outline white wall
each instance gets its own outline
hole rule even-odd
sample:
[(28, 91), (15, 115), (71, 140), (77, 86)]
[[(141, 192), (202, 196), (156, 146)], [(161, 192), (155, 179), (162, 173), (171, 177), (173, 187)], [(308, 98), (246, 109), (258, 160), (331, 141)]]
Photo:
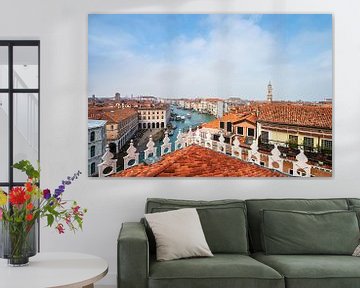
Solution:
[[(43, 251), (76, 251), (96, 254), (105, 258), (110, 264), (109, 276), (101, 283), (115, 284), (116, 276), (116, 241), (122, 221), (138, 221), (144, 210), (144, 204), (147, 197), (189, 198), (196, 199), (286, 197), (360, 197), (359, 189), (360, 135), (358, 126), (360, 122), (360, 83), (359, 79), (360, 55), (360, 39), (358, 30), (360, 26), (360, 2), (356, 0), (291, 0), (287, 1), (253, 0), (224, 1), (174, 0), (1, 0), (0, 9), (0, 39), (41, 39), (41, 148), (42, 182), (44, 186), (54, 187), (65, 176), (79, 169), (84, 172), (80, 180), (70, 188), (66, 195), (70, 198), (76, 198), (81, 204), (89, 209), (85, 222), (84, 232), (74, 235), (70, 233), (60, 236), (48, 229), (42, 229), (42, 241), (41, 246)], [(328, 180), (314, 179), (305, 180), (291, 179), (116, 179), (99, 180), (87, 178), (87, 13), (111, 13), (222, 12), (252, 12), (256, 13), (287, 12), (321, 12), (334, 13), (335, 65), (334, 145), (335, 149), (334, 170), (334, 177)]]

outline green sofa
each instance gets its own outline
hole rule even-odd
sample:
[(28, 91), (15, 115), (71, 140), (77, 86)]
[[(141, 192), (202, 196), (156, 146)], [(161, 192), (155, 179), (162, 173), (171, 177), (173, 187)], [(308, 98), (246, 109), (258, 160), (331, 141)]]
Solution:
[[(336, 225), (330, 216), (337, 212), (342, 215), (344, 223), (337, 223), (338, 227), (349, 226), (353, 231), (356, 224), (356, 237), (358, 242), (358, 222), (356, 218), (356, 211), (360, 216), (360, 199), (274, 199), (202, 201), (159, 199), (147, 199), (145, 213), (162, 212), (177, 209), (191, 207), (197, 208), (205, 236), (214, 257), (185, 259), (160, 262), (155, 260), (156, 247), (154, 237), (144, 221), (123, 224), (118, 239), (118, 288), (218, 288), (322, 288), (355, 288), (360, 287), (360, 257), (354, 257), (350, 255), (329, 255), (322, 253), (316, 256), (314, 253), (301, 255), (301, 246), (295, 255), (270, 255), (264, 251), (264, 237), (262, 228), (264, 211), (308, 211), (305, 217), (323, 217), (331, 221), (329, 225)], [(341, 238), (324, 244), (336, 247), (341, 245)], [(268, 240), (277, 240), (275, 236), (270, 235)], [(349, 221), (350, 217), (355, 217), (356, 221)], [(293, 243), (290, 235), (290, 240), (285, 245)], [(294, 217), (304, 217), (294, 213)], [(354, 245), (350, 240), (347, 245)], [(287, 217), (289, 221), (293, 221), (291, 217)], [(269, 241), (267, 245), (274, 245)], [(306, 222), (302, 226), (306, 227)], [(274, 217), (269, 220), (278, 218)]]

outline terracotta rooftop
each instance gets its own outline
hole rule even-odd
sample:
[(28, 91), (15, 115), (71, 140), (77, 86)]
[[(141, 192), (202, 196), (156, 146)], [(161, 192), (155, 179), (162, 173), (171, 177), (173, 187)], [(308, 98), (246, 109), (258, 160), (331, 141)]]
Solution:
[(173, 152), (164, 156), (156, 163), (149, 165), (141, 164), (112, 175), (112, 177), (197, 177), (284, 177), (287, 176), (275, 171), (252, 164), (209, 149), (196, 145), (192, 145)]
[(327, 106), (309, 105), (277, 104), (273, 105), (264, 105), (260, 107), (259, 115), (258, 120), (261, 121), (276, 123), (281, 123), (291, 125), (306, 126), (324, 128), (332, 129), (332, 107)]
[(205, 123), (201, 125), (203, 129), (204, 128), (209, 128), (216, 129), (220, 129), (220, 121), (219, 119), (215, 119), (215, 120)]
[(94, 112), (91, 116), (89, 114), (89, 118), (99, 120), (107, 120), (109, 124), (110, 123), (119, 123), (119, 122), (134, 116), (138, 117), (136, 116), (138, 115), (137, 111), (131, 108), (121, 108), (123, 109), (114, 108), (114, 109), (109, 111), (107, 108), (105, 111), (98, 111)]
[(227, 114), (226, 114), (222, 117), (206, 123), (201, 126), (204, 128), (209, 128), (216, 129), (220, 129), (220, 122), (227, 122), (238, 123), (247, 120), (255, 124), (256, 124), (256, 120), (257, 118), (255, 115), (246, 113), (243, 114), (229, 113)]
[(233, 113), (243, 113), (252, 111), (258, 113), (258, 121), (260, 121), (290, 125), (305, 126), (332, 129), (332, 105), (316, 105), (297, 103), (288, 103), (276, 102), (274, 103), (262, 103), (240, 106), (233, 108)]

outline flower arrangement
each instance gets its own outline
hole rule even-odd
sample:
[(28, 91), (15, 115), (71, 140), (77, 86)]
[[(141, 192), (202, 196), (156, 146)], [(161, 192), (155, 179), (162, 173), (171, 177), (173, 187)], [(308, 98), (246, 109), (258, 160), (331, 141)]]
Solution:
[(27, 244), (30, 232), (39, 218), (45, 218), (48, 227), (54, 227), (59, 234), (64, 234), (66, 227), (71, 231), (75, 231), (82, 228), (84, 214), (88, 211), (82, 208), (74, 201), (69, 202), (63, 199), (63, 194), (68, 186), (80, 176), (81, 172), (79, 171), (72, 176), (67, 177), (53, 192), (49, 189), (40, 189), (37, 184), (40, 178), (40, 169), (35, 169), (29, 161), (24, 160), (14, 164), (13, 167), (20, 170), (26, 174), (28, 178), (24, 186), (11, 188), (8, 194), (0, 189), (0, 221), (7, 232), (2, 234), (8, 236), (9, 247), (9, 251), (3, 253), (4, 258), (14, 259), (19, 258), (20, 263), (22, 257), (28, 258), (26, 250), (28, 250)]

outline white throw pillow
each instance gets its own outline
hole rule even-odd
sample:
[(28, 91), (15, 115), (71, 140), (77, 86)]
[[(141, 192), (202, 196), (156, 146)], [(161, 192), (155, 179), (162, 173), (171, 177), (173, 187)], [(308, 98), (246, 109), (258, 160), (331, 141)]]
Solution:
[(159, 261), (172, 260), (182, 258), (208, 256), (213, 256), (206, 241), (198, 214), (195, 208), (187, 208), (171, 211), (158, 213), (146, 214), (144, 215), (155, 237), (156, 242), (157, 260)]
[(353, 256), (360, 257), (360, 244), (359, 244), (354, 251), (352, 255)]

